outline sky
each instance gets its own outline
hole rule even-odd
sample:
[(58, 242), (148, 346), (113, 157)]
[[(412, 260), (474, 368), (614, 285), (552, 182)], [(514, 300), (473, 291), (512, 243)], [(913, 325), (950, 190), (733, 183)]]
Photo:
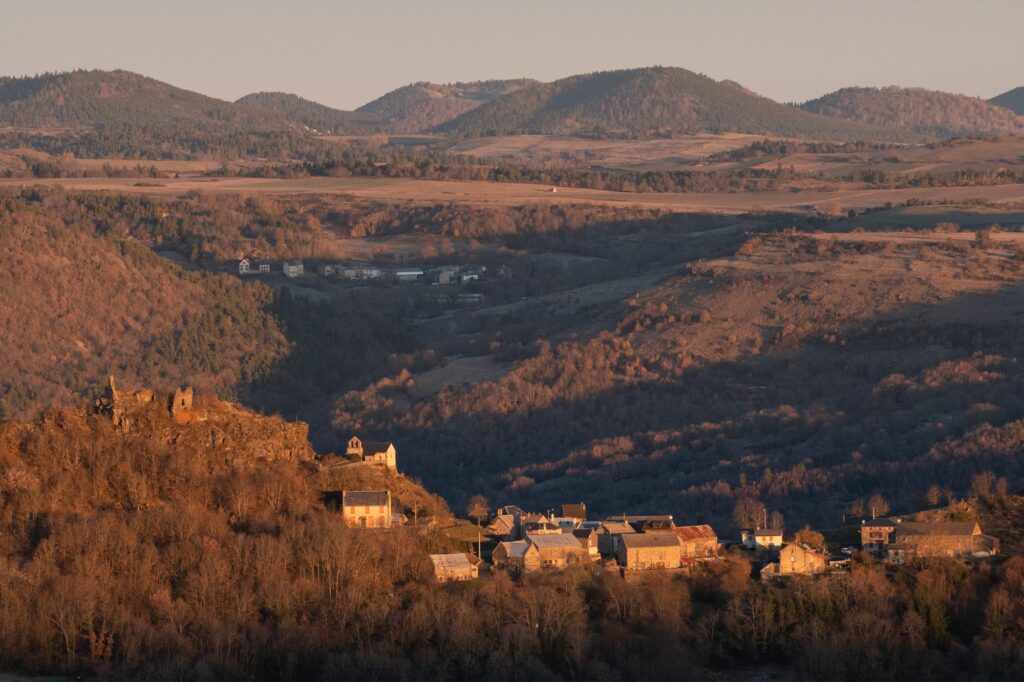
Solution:
[(1020, 37), (1024, 13), (1023, 0), (568, 0), (278, 0), (131, 0), (0, 0), (0, 75), (24, 75), (81, 68), (122, 68), (229, 101), (256, 90), (287, 91), (339, 108), (352, 109), (396, 87), (415, 81), (445, 82), (522, 77), (550, 80), (578, 73), (649, 65), (680, 66), (719, 79), (730, 79), (780, 102), (804, 101), (845, 86), (918, 86), (988, 98), (1024, 83), (1024, 42)]

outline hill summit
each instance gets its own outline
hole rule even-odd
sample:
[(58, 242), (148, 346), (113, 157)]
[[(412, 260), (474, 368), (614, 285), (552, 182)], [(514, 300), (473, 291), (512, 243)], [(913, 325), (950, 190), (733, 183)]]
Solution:
[(286, 128), (288, 123), (280, 114), (235, 104), (183, 89), (128, 71), (77, 70), (71, 72), (46, 74), (32, 77), (0, 78), (0, 126), (29, 127), (99, 127), (111, 125), (131, 125), (156, 129), (179, 128), (207, 132), (232, 132), (240, 130), (274, 130)]
[(390, 132), (405, 133), (421, 132), (442, 125), (459, 116), (497, 98), (538, 82), (527, 79), (509, 80), (493, 80), (463, 83), (443, 84), (420, 82), (407, 85), (392, 91), (358, 108), (356, 112), (377, 118)]
[(855, 87), (844, 88), (803, 104), (802, 108), (807, 111), (869, 125), (911, 131), (929, 136), (947, 137), (951, 136), (1016, 132), (1024, 131), (1024, 118), (1001, 106), (978, 98), (919, 88), (904, 88), (892, 86), (881, 88)]
[(235, 101), (236, 104), (280, 114), (290, 121), (321, 132), (352, 135), (373, 133), (376, 121), (374, 116), (336, 109), (301, 97), (297, 95), (283, 92), (259, 92), (246, 95)]
[(1007, 108), (1019, 115), (1024, 115), (1024, 85), (1010, 90), (989, 100), (990, 103)]

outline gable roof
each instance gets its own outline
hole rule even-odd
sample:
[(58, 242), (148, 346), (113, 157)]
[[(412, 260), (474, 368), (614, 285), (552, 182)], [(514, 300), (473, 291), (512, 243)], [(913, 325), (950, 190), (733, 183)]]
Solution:
[(388, 505), (390, 500), (389, 491), (384, 490), (382, 491), (343, 491), (342, 498), (342, 502), (343, 506), (383, 506)]
[(472, 569), (473, 565), (468, 556), (464, 553), (453, 553), (449, 554), (433, 554), (429, 555), (430, 559), (433, 563), (435, 571), (456, 570), (461, 570)]
[(718, 541), (717, 535), (713, 529), (708, 525), (696, 525), (692, 526), (678, 526), (673, 530), (679, 538), (685, 541), (708, 540)]
[(630, 534), (622, 535), (622, 541), (627, 549), (638, 548), (680, 548), (680, 542), (679, 537), (673, 532), (669, 531), (663, 531), (659, 532), (653, 532)]
[(866, 527), (895, 527), (899, 525), (895, 520), (888, 518), (875, 518), (873, 519), (868, 519), (862, 520), (862, 525)]
[(573, 549), (580, 550), (581, 546), (578, 539), (570, 533), (554, 533), (550, 534), (528, 534), (526, 539), (540, 550), (557, 549)]
[(498, 545), (504, 547), (509, 558), (523, 558), (533, 546), (527, 540), (518, 540), (516, 541), (507, 541), (498, 543)]
[(390, 442), (362, 442), (362, 447), (364, 451), (364, 454), (373, 454), (385, 452), (394, 445)]
[(790, 543), (783, 546), (780, 550), (780, 554), (786, 552), (787, 550), (796, 551), (805, 554), (811, 554), (825, 559), (825, 554), (809, 546), (797, 543)]

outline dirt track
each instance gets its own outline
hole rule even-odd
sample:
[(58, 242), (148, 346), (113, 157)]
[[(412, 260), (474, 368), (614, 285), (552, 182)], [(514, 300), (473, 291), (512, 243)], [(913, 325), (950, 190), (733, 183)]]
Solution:
[(450, 202), (483, 205), (557, 204), (566, 203), (652, 208), (684, 212), (712, 212), (735, 214), (756, 210), (803, 212), (827, 208), (833, 210), (859, 209), (901, 203), (911, 200), (960, 202), (978, 200), (1004, 204), (1024, 203), (1024, 184), (994, 186), (876, 190), (857, 189), (828, 191), (680, 194), (676, 193), (632, 193), (559, 187), (556, 193), (549, 187), (534, 184), (355, 178), (256, 179), (251, 178), (146, 180), (135, 178), (78, 178), (72, 179), (0, 180), (0, 187), (16, 187), (36, 185), (59, 186), (75, 190), (134, 192), (157, 195), (177, 195), (188, 191), (293, 194), (343, 194), (357, 198), (393, 202), (435, 203)]

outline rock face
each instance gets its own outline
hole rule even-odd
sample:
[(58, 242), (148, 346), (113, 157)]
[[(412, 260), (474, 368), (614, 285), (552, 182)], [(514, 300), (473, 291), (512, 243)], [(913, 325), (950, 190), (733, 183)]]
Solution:
[(114, 378), (110, 377), (104, 394), (95, 400), (91, 411), (94, 416), (105, 418), (125, 436), (139, 437), (176, 448), (212, 449), (213, 459), (221, 459), (228, 465), (238, 465), (259, 460), (313, 461), (315, 454), (308, 440), (308, 425), (302, 422), (287, 422), (279, 417), (260, 415), (237, 405), (204, 396), (198, 399), (191, 387), (177, 388), (160, 399), (152, 389), (129, 391), (117, 389)]

